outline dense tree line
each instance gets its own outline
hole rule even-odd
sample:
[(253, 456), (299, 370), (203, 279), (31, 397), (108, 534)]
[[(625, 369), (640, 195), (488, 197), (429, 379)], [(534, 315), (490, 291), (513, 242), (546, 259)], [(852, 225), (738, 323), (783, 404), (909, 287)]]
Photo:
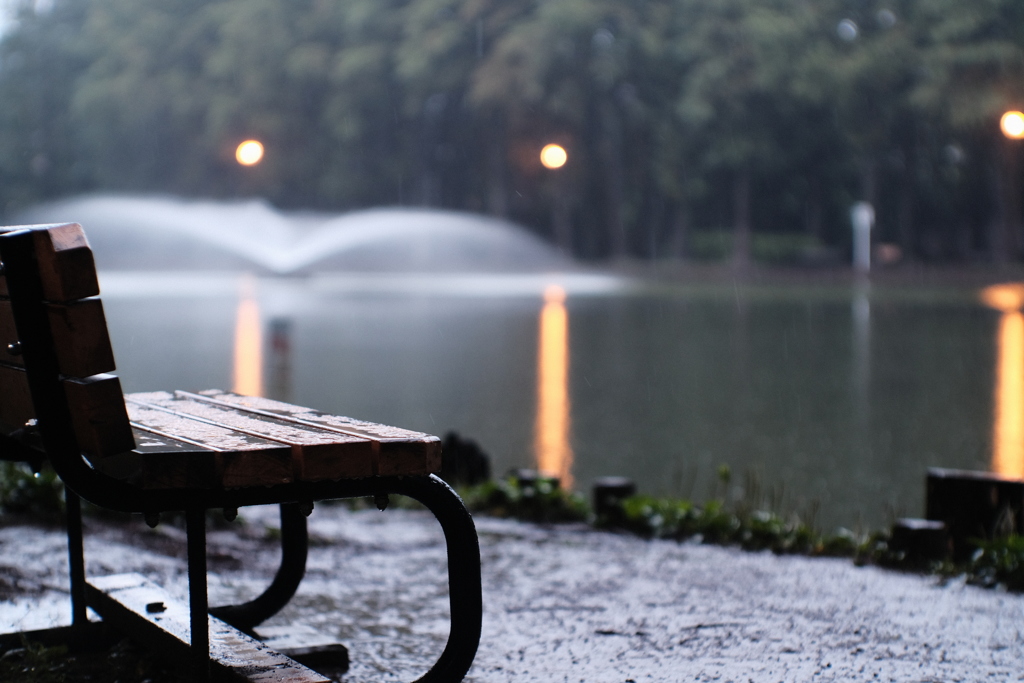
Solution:
[[(509, 216), (581, 256), (683, 257), (692, 252), (709, 229), (730, 229), (736, 261), (749, 261), (752, 241), (765, 235), (792, 234), (842, 250), (849, 240), (848, 209), (857, 199), (871, 201), (879, 215), (877, 239), (897, 244), (911, 257), (1016, 259), (1022, 253), (1019, 148), (999, 135), (998, 117), (1006, 107), (1024, 108), (1024, 3), (1015, 0), (450, 0), (55, 0), (25, 4), (0, 45), (0, 210), (10, 211), (45, 198), (89, 190), (156, 191), (219, 197), (262, 195), (281, 207), (334, 210), (397, 204), (449, 207)], [(248, 137), (262, 140), (268, 150), (264, 163), (248, 169), (234, 164), (234, 147)], [(570, 163), (555, 172), (542, 167), (537, 153), (549, 141), (568, 149)]]

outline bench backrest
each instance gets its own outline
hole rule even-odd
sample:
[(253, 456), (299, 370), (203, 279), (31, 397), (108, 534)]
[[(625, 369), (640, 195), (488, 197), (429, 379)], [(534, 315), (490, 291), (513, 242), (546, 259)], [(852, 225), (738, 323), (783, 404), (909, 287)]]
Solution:
[(84, 454), (94, 463), (108, 456), (133, 449), (135, 444), (118, 378), (110, 373), (115, 365), (99, 291), (93, 255), (80, 224), (65, 224), (0, 228), (0, 394), (0, 434), (32, 432), (37, 427), (50, 460)]

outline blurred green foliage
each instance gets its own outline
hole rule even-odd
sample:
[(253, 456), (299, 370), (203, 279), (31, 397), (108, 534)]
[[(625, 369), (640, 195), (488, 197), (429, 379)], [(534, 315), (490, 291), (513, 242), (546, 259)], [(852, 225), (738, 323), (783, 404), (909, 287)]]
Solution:
[(48, 647), (25, 641), (22, 648), (14, 649), (0, 657), (0, 680), (19, 681), (26, 683), (63, 683), (66, 679), (63, 663), (68, 659), (68, 650), (67, 646)]
[(499, 517), (509, 517), (531, 522), (554, 523), (587, 521), (590, 508), (580, 494), (566, 492), (557, 485), (557, 481), (541, 478), (535, 482), (521, 483), (512, 477), (489, 481), (478, 485), (463, 488), (460, 493), (469, 509)]
[[(554, 479), (541, 477), (534, 481), (521, 482), (514, 476), (460, 489), (460, 494), (468, 507), (477, 513), (543, 523), (587, 522), (599, 529), (629, 532), (643, 537), (681, 541), (695, 539), (703, 543), (737, 546), (745, 550), (824, 557), (847, 557), (860, 565), (871, 564), (898, 570), (930, 573), (948, 577), (963, 576), (968, 582), (986, 587), (1003, 586), (1014, 591), (1024, 591), (1024, 537), (1016, 535), (985, 541), (974, 541), (979, 548), (969, 563), (955, 564), (948, 559), (922, 559), (890, 547), (890, 535), (886, 530), (860, 534), (845, 528), (824, 534), (813, 524), (814, 508), (804, 518), (794, 513), (784, 515), (770, 509), (772, 494), (762, 491), (757, 478), (747, 474), (742, 498), (730, 503), (717, 497), (700, 504), (688, 500), (636, 495), (612, 502), (610, 506), (597, 515), (580, 495), (562, 490)], [(732, 478), (731, 468), (723, 464), (718, 471), (719, 485), (727, 487)]]
[(151, 683), (182, 683), (188, 679), (155, 653), (145, 650), (126, 638), (112, 647), (97, 650), (71, 651), (64, 645), (48, 647), (24, 639), (20, 647), (13, 647), (0, 654), (0, 681), (17, 681), (21, 683), (84, 683), (96, 681), (147, 681)]
[[(767, 233), (753, 235), (751, 249), (754, 259), (761, 262), (776, 264), (796, 264), (811, 261), (823, 250), (824, 246), (820, 239), (808, 234), (796, 233)], [(689, 256), (694, 259), (711, 261), (727, 259), (734, 251), (734, 235), (729, 229), (695, 231), (690, 237)]]
[[(586, 257), (705, 255), (699, 228), (723, 225), (760, 234), (801, 233), (810, 240), (842, 249), (849, 239), (847, 211), (852, 200), (867, 198), (877, 206), (879, 240), (899, 243), (907, 255), (949, 257), (1014, 248), (990, 237), (988, 227), (1008, 210), (999, 198), (1006, 145), (998, 133), (999, 113), (1024, 101), (1024, 4), (1011, 0), (965, 3), (945, 0), (554, 0), (171, 0), (55, 0), (51, 3), (23, 2), (0, 47), (0, 209), (9, 213), (38, 200), (94, 189), (225, 197), (261, 195), (281, 206), (333, 210), (384, 204), (443, 206), (510, 216), (551, 237), (555, 214), (571, 216), (566, 247)], [(252, 136), (265, 142), (268, 155), (256, 168), (241, 168), (232, 160), (236, 144)], [(568, 148), (570, 164), (555, 173), (542, 168), (536, 154), (550, 140)], [(743, 237), (729, 246), (771, 261), (779, 252)]]
[(0, 512), (27, 513), (43, 518), (56, 519), (62, 515), (64, 508), (64, 493), (63, 484), (51, 468), (45, 466), (39, 473), (34, 473), (24, 464), (4, 461), (0, 463)]
[(648, 496), (634, 496), (624, 500), (620, 510), (597, 520), (598, 526), (627, 529), (645, 537), (684, 540), (698, 536), (703, 542), (726, 545), (738, 545), (748, 550), (771, 550), (776, 553), (792, 553), (839, 556), (854, 556), (860, 541), (848, 530), (840, 530), (830, 536), (823, 535), (794, 515), (788, 520), (773, 512), (764, 510), (732, 509), (720, 500), (712, 500), (700, 505), (684, 500), (661, 499)]
[(986, 586), (1005, 585), (1009, 590), (1020, 591), (1024, 590), (1024, 536), (1013, 534), (1007, 537), (984, 541), (977, 541), (978, 548), (971, 561), (969, 567), (971, 580), (975, 583)]

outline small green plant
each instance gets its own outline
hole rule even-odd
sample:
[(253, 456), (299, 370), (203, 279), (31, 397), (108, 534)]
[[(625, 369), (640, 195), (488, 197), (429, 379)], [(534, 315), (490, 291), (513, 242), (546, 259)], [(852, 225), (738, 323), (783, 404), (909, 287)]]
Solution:
[(0, 510), (13, 513), (29, 513), (46, 518), (57, 518), (63, 513), (64, 507), (63, 484), (51, 468), (45, 467), (39, 472), (32, 472), (24, 463), (0, 462)]
[[(824, 247), (818, 238), (802, 233), (759, 233), (752, 236), (751, 251), (755, 260), (759, 262), (778, 264), (797, 263)], [(733, 254), (735, 235), (734, 230), (728, 229), (706, 229), (693, 231), (689, 237), (689, 253), (693, 258), (706, 261), (720, 261), (728, 258)]]
[(585, 521), (589, 515), (589, 508), (580, 494), (567, 493), (549, 479), (542, 478), (530, 483), (521, 483), (512, 477), (503, 480), (491, 481), (462, 489), (460, 493), (468, 507), (473, 510), (499, 517), (510, 517), (527, 521), (550, 523), (555, 522), (572, 522)]
[(0, 657), (0, 681), (21, 681), (25, 683), (63, 683), (66, 679), (65, 663), (68, 653), (67, 646), (46, 647), (23, 639), (21, 647), (9, 650)]
[(732, 253), (733, 245), (733, 231), (725, 229), (716, 229), (712, 230), (695, 230), (689, 236), (689, 252), (692, 257), (701, 260), (717, 261), (725, 259)]
[(822, 538), (817, 550), (817, 554), (824, 556), (839, 557), (856, 557), (861, 541), (851, 530), (840, 527), (833, 535)]
[(129, 640), (123, 640), (109, 649), (71, 654), (65, 646), (48, 647), (23, 638), (19, 645), (0, 653), (0, 681), (16, 681), (20, 683), (92, 683), (98, 681), (148, 681), (152, 683), (183, 683), (187, 679), (157, 653), (144, 650)]
[(978, 547), (968, 566), (968, 580), (972, 583), (985, 586), (1005, 585), (1009, 590), (1018, 591), (1024, 590), (1024, 536), (1012, 534), (1006, 537), (989, 540), (975, 540)]
[(620, 514), (608, 515), (608, 519), (620, 519), (621, 523), (598, 522), (599, 526), (620, 527), (646, 537), (685, 539), (699, 536), (705, 543), (736, 544), (750, 550), (769, 549), (777, 553), (798, 553), (832, 555), (853, 555), (856, 543), (849, 531), (842, 530), (837, 536), (822, 537), (810, 526), (795, 518), (787, 521), (775, 513), (763, 510), (730, 510), (722, 500), (712, 500), (700, 505), (684, 500), (665, 499), (648, 496), (633, 496), (622, 501)]

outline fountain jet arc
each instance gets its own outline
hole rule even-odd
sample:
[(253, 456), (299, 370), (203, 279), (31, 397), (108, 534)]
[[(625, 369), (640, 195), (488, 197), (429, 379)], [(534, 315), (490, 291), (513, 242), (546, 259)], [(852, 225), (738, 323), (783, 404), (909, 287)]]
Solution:
[(261, 200), (233, 201), (206, 201), (150, 196), (87, 195), (36, 206), (17, 216), (21, 223), (79, 222), (86, 227), (100, 268), (118, 270), (183, 270), (200, 269), (245, 270), (256, 266), (277, 275), (317, 271), (474, 272), (523, 272), (566, 269), (572, 264), (540, 239), (513, 223), (476, 214), (426, 209), (390, 208), (373, 209), (344, 214), (282, 213)]

